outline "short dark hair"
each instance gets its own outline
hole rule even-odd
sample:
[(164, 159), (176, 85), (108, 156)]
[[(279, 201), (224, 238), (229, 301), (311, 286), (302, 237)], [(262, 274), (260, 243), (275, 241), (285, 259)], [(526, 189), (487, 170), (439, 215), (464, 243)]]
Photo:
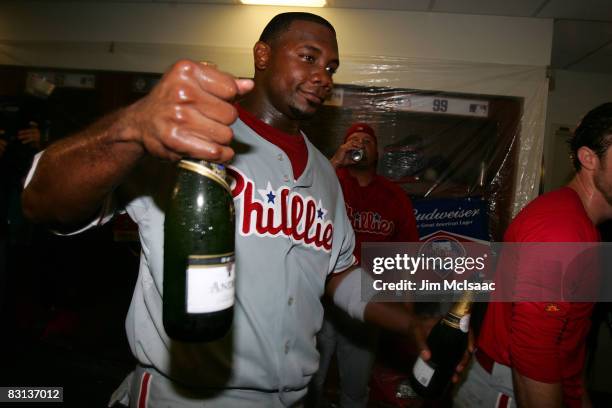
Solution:
[(278, 38), (283, 33), (288, 30), (292, 22), (297, 21), (308, 21), (323, 25), (331, 30), (335, 35), (336, 33), (334, 28), (331, 23), (322, 17), (311, 13), (303, 12), (287, 12), (276, 15), (265, 27), (260, 36), (259, 40), (269, 44)]
[(570, 148), (571, 157), (574, 167), (578, 172), (581, 168), (581, 164), (578, 158), (577, 152), (580, 147), (585, 146), (594, 151), (601, 160), (604, 157), (605, 153), (612, 143), (612, 101), (598, 106), (587, 113), (581, 121), (573, 135), (568, 141)]

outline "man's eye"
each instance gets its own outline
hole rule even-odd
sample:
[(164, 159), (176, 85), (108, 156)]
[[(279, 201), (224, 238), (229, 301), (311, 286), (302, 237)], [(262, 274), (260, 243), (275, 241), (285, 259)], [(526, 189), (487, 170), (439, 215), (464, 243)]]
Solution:
[(315, 61), (315, 58), (313, 56), (309, 55), (303, 55), (301, 56), (304, 61), (311, 63)]
[(328, 67), (327, 66), (326, 71), (331, 75), (332, 75), (336, 73), (337, 68), (331, 67), (332, 66)]

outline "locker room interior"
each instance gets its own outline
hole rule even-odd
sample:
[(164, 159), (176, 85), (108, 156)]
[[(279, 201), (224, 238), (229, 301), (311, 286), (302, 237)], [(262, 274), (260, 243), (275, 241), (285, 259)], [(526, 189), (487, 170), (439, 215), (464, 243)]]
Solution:
[[(589, 0), (576, 7), (560, 0), (535, 0), (512, 6), (501, 2), (460, 1), (354, 2), (335, 0), (323, 9), (299, 9), (321, 14), (337, 26), (341, 61), (333, 95), (314, 119), (302, 125), (312, 142), (329, 158), (344, 138), (344, 129), (357, 120), (371, 123), (378, 133), (379, 171), (400, 185), (414, 201), (472, 197), (482, 199), (487, 213), (484, 239), (499, 240), (515, 213), (532, 198), (563, 185), (573, 170), (563, 143), (583, 114), (612, 96), (612, 5), (605, 1)], [(34, 78), (44, 78), (56, 86), (50, 95), (36, 100), (43, 136), (49, 144), (79, 130), (103, 116), (145, 96), (172, 62), (181, 57), (217, 62), (220, 68), (243, 78), (252, 75), (250, 48), (266, 20), (286, 7), (240, 5), (238, 1), (29, 1), (0, 3), (0, 105), (4, 121), (7, 108), (22, 103), (28, 83)], [(139, 249), (135, 227), (125, 216), (108, 225), (75, 237), (58, 237), (36, 225), (20, 230), (18, 251), (2, 254), (7, 260), (0, 281), (1, 311), (8, 330), (2, 330), (0, 385), (63, 385), (67, 406), (81, 407), (93, 398), (102, 407), (134, 363), (125, 337), (124, 320), (137, 274)], [(612, 405), (612, 381), (606, 371), (612, 356), (612, 327), (609, 308), (603, 303), (596, 314), (598, 324), (590, 339), (588, 382), (595, 406)], [(459, 112), (432, 105), (436, 100), (459, 107)], [(414, 406), (394, 400), (371, 406)], [(612, 238), (610, 222), (601, 229), (605, 241)], [(479, 114), (473, 104), (486, 107), (486, 114)]]

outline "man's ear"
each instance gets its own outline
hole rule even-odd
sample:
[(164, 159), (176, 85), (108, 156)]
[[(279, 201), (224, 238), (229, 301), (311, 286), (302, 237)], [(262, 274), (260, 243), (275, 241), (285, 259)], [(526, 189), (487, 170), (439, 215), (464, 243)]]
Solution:
[(593, 150), (585, 146), (581, 146), (577, 152), (577, 156), (582, 168), (584, 168), (588, 170), (592, 170), (596, 169), (599, 165), (599, 158)]
[(258, 41), (254, 46), (253, 51), (255, 68), (258, 70), (265, 70), (267, 67), (270, 59), (271, 53), (271, 49), (270, 45), (262, 41)]

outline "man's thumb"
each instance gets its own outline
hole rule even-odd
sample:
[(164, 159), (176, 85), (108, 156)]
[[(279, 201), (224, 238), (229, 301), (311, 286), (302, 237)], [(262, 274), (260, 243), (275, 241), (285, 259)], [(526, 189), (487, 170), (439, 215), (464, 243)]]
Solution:
[(235, 81), (238, 88), (238, 92), (240, 95), (244, 95), (252, 90), (254, 86), (254, 81), (250, 79), (236, 79)]

